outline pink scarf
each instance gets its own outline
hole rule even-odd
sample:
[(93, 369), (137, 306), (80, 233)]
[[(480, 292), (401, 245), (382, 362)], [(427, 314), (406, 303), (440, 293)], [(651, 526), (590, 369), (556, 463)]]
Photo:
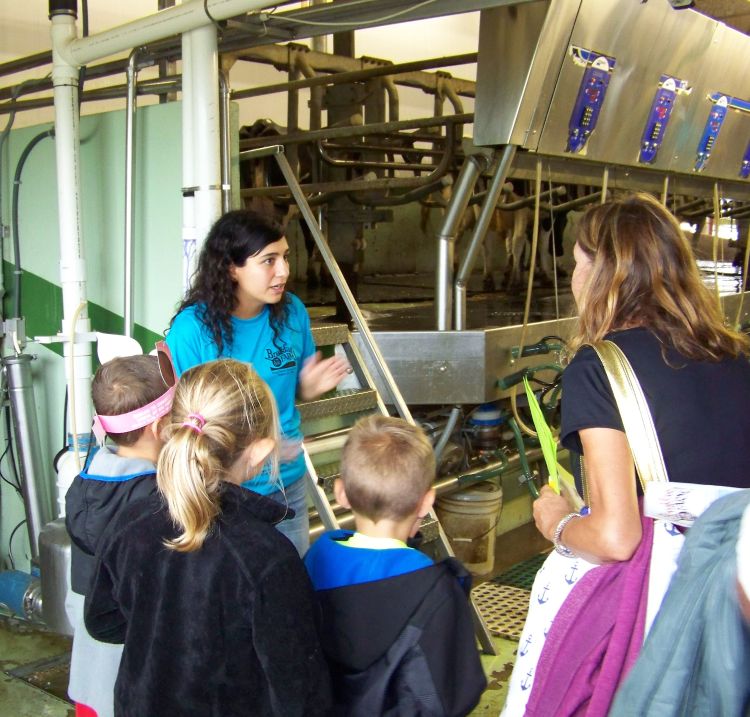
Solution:
[(643, 644), (648, 587), (648, 577), (653, 536), (653, 520), (642, 517), (643, 530), (641, 543), (632, 558), (628, 561), (603, 565), (589, 571), (574, 588), (556, 616), (548, 635), (540, 657), (525, 717), (563, 717), (583, 715), (587, 717), (606, 717), (617, 689), (634, 663)]

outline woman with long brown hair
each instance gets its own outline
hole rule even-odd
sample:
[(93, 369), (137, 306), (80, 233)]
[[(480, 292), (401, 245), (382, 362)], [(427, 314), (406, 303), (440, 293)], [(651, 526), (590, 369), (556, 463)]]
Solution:
[(572, 357), (563, 373), (561, 444), (570, 451), (571, 462), (587, 507), (580, 511), (546, 485), (532, 507), (537, 528), (557, 548), (537, 576), (503, 715), (606, 715), (615, 690), (641, 649), (647, 617), (649, 570), (654, 522), (642, 517), (639, 502), (640, 485), (620, 412), (601, 361), (590, 344), (611, 340), (625, 354), (642, 388), (654, 425), (670, 481), (750, 488), (745, 451), (750, 442), (750, 413), (747, 402), (750, 391), (750, 339), (726, 327), (717, 299), (701, 281), (692, 251), (675, 218), (653, 196), (636, 194), (589, 209), (579, 222), (574, 253), (576, 264), (570, 285), (580, 315), (576, 332), (569, 345)]
[[(617, 407), (599, 359), (587, 344), (610, 338), (623, 350), (639, 379), (650, 407), (669, 477), (680, 482), (750, 487), (744, 447), (750, 444), (750, 412), (746, 403), (750, 392), (750, 339), (726, 327), (716, 298), (701, 281), (692, 252), (675, 218), (657, 200), (646, 194), (637, 194), (593, 208), (581, 218), (574, 253), (576, 263), (571, 286), (579, 312), (578, 330), (570, 345), (575, 354), (563, 374), (561, 443), (576, 456), (583, 456), (587, 497), (592, 509), (588, 515), (568, 522), (557, 537), (567, 549), (596, 563), (630, 559), (641, 538), (635, 470)], [(535, 522), (543, 534), (552, 540), (561, 520), (572, 511), (567, 501), (546, 487), (534, 505)]]

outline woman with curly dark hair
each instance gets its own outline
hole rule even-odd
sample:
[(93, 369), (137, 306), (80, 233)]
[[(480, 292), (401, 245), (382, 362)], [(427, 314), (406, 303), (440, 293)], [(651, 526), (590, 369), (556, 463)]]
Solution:
[(335, 387), (348, 371), (348, 364), (337, 356), (322, 361), (314, 346), (308, 315), (301, 301), (287, 291), (289, 246), (280, 225), (254, 212), (239, 210), (224, 214), (212, 227), (203, 246), (189, 291), (171, 322), (167, 339), (178, 375), (196, 365), (222, 357), (229, 357), (250, 363), (268, 384), (277, 402), (283, 441), (279, 485), (267, 470), (242, 485), (281, 502), (294, 510), (294, 517), (285, 519), (277, 526), (296, 546), (301, 555), (309, 545), (306, 494), (304, 481), (305, 467), (301, 449), (300, 415), (295, 406), (295, 398), (310, 400)]

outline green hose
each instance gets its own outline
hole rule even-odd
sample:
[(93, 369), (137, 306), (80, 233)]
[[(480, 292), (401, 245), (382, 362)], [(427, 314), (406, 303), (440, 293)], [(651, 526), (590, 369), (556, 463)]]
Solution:
[(519, 461), (521, 465), (524, 481), (533, 499), (539, 498), (539, 492), (534, 481), (526, 456), (525, 450), (525, 446), (522, 435), (514, 417), (508, 418), (508, 424), (513, 432), (519, 455)]

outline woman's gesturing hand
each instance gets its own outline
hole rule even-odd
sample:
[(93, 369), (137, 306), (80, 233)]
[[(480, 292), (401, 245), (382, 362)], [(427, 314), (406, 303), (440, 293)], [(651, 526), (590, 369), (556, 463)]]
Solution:
[(322, 359), (319, 351), (306, 360), (299, 376), (298, 396), (303, 401), (311, 400), (336, 387), (341, 380), (351, 371), (351, 367), (346, 360), (338, 356)]

